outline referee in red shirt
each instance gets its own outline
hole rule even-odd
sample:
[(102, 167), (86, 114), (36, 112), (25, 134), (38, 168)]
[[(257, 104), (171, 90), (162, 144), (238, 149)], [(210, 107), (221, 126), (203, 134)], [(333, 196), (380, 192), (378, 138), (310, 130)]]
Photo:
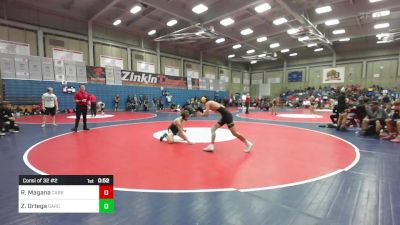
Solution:
[(77, 132), (78, 127), (81, 115), (83, 116), (83, 130), (89, 130), (89, 128), (87, 126), (87, 115), (88, 105), (90, 101), (90, 97), (89, 93), (85, 91), (85, 85), (83, 84), (80, 85), (80, 90), (75, 94), (74, 99), (74, 100), (76, 104), (76, 114), (75, 127), (70, 130)]

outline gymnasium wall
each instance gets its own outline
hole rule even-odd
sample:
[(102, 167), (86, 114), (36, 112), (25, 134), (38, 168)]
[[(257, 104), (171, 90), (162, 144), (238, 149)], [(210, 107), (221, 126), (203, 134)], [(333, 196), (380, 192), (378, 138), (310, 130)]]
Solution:
[(107, 45), (98, 43), (94, 43), (94, 52), (95, 66), (101, 66), (100, 63), (100, 56), (103, 55), (119, 58), (122, 58), (123, 60), (123, 69), (126, 70), (128, 69), (128, 52), (126, 48), (122, 48), (110, 45)]
[[(53, 87), (54, 91), (57, 96), (59, 101), (60, 109), (65, 109), (74, 108), (75, 104), (73, 100), (74, 94), (63, 93), (61, 83), (57, 82), (49, 81), (14, 80), (7, 80), (3, 80), (6, 99), (24, 98), (37, 99), (40, 101), (41, 95), (46, 91), (47, 87)], [(130, 95), (135, 95), (139, 96), (146, 95), (150, 101), (154, 96), (161, 97), (161, 91), (160, 87), (130, 86), (113, 85), (93, 84), (88, 83), (86, 86), (87, 91), (96, 95), (98, 100), (106, 103), (106, 109), (112, 109), (114, 96), (118, 94), (121, 98), (120, 109), (126, 108), (127, 96)], [(165, 88), (165, 90), (173, 96), (172, 101), (177, 104), (183, 105), (188, 98), (207, 96), (213, 99), (215, 94), (215, 91), (178, 89), (170, 88)], [(227, 92), (218, 92), (219, 98), (229, 97)], [(79, 86), (78, 83), (68, 83), (68, 86), (73, 86), (78, 90)]]
[(155, 70), (157, 73), (158, 69), (157, 55), (149, 53), (137, 51), (132, 51), (132, 58), (131, 56), (132, 62), (132, 70), (137, 71), (138, 71), (137, 64), (138, 61), (141, 61), (150, 64), (154, 64), (155, 66)]
[(83, 52), (83, 59), (86, 65), (90, 64), (89, 63), (89, 58), (88, 45), (87, 41), (83, 40), (65, 37), (60, 36), (56, 35), (46, 34), (44, 35), (44, 39), (45, 57), (53, 58), (53, 48), (59, 48), (76, 51)]
[[(394, 55), (396, 49), (385, 51), (381, 49), (376, 52), (376, 55), (370, 52), (366, 53), (365, 57), (353, 59), (353, 55), (359, 56), (361, 53), (346, 53), (347, 55), (342, 54), (339, 56), (342, 60), (336, 62), (336, 67), (345, 67), (345, 82), (333, 85), (353, 85), (358, 84), (362, 87), (368, 87), (372, 85), (377, 85), (388, 88), (400, 87), (400, 72), (399, 70), (400, 54)], [(317, 87), (332, 86), (332, 84), (326, 84), (322, 83), (322, 77), (323, 69), (328, 68), (332, 68), (332, 57), (324, 56), (326, 57), (302, 59), (287, 61), (287, 66), (285, 74), (282, 61), (278, 68), (276, 64), (269, 67), (265, 65), (259, 65), (255, 67), (252, 73), (252, 77), (256, 77), (260, 74), (264, 74), (264, 79), (263, 84), (267, 83), (269, 78), (279, 77), (282, 82), (275, 84), (271, 84), (271, 96), (276, 96), (286, 90), (303, 89), (309, 87)], [(303, 80), (300, 82), (287, 82), (288, 73), (293, 71), (303, 71)], [(251, 93), (256, 96), (259, 92), (258, 85), (251, 85)], [(400, 51), (398, 47), (396, 52)]]
[(38, 43), (37, 39), (36, 32), (29, 30), (21, 29), (13, 28), (15, 27), (0, 26), (0, 39), (3, 40), (11, 41), (15, 42), (26, 43), (30, 45), (30, 51), (31, 55), (36, 56), (38, 55), (38, 49), (37, 47)]
[[(84, 61), (88, 66), (88, 26), (86, 17), (79, 18), (75, 18), (67, 16), (60, 16), (39, 8), (31, 9), (24, 5), (17, 2), (10, 4), (6, 2), (0, 5), (0, 25), (10, 29), (15, 29), (17, 37), (14, 41), (29, 43), (31, 44), (31, 51), (32, 55), (38, 55), (37, 27), (43, 28), (45, 42), (45, 57), (52, 57), (52, 48), (57, 46), (50, 45), (49, 38), (60, 39), (65, 42), (64, 49), (75, 50), (84, 52)], [(132, 30), (117, 28), (107, 24), (95, 23), (93, 25), (94, 51), (94, 64), (99, 66), (99, 55), (105, 55), (122, 58), (124, 59), (124, 67), (128, 68), (128, 64), (127, 60), (131, 58), (131, 69), (136, 70), (135, 54), (141, 53), (145, 55), (145, 62), (149, 59), (148, 63), (155, 63), (156, 74), (160, 69), (162, 73), (164, 69), (159, 63), (156, 54), (157, 46), (156, 42), (146, 40), (147, 36), (145, 37)], [(186, 68), (182, 65), (181, 60), (188, 61), (185, 59), (196, 60), (200, 65), (200, 52), (184, 47), (167, 43), (160, 43), (160, 48), (163, 65), (171, 64), (179, 66), (180, 76), (186, 76)], [(203, 65), (209, 65), (218, 71), (222, 68), (228, 68), (229, 74), (225, 73), (226, 76), (231, 76), (230, 66), (228, 60), (219, 56), (215, 55), (211, 52), (203, 52), (202, 57)], [(244, 72), (248, 70), (247, 65), (232, 63), (232, 68)], [(20, 33), (30, 26), (35, 27), (30, 30), (31, 40)], [(179, 63), (169, 61), (168, 58), (178, 58)], [(131, 48), (132, 52), (121, 50), (121, 48), (126, 49)], [(3, 35), (1, 39), (6, 39), (7, 35)], [(199, 77), (205, 77), (203, 72)], [(218, 78), (220, 73), (215, 73)], [(11, 26), (9, 21), (14, 22)], [(203, 67), (203, 71), (208, 69)], [(156, 56), (152, 58), (150, 55)]]
[[(155, 65), (155, 72), (157, 73), (159, 65), (161, 73), (165, 73), (165, 66), (170, 66), (178, 68), (180, 76), (186, 76), (187, 65), (193, 65), (193, 69), (200, 72), (200, 61), (193, 54), (190, 50), (180, 50), (175, 46), (174, 52), (182, 53), (184, 56), (171, 54), (161, 51), (160, 66), (158, 61), (153, 42), (144, 41), (139, 38), (131, 37), (127, 33), (121, 32), (116, 33), (114, 29), (96, 25), (94, 28), (95, 31), (94, 36), (95, 39), (93, 47), (94, 51), (94, 66), (100, 66), (100, 55), (122, 58), (124, 63), (124, 69), (128, 69), (128, 60), (131, 59), (131, 69), (137, 71), (137, 62), (142, 61)], [(83, 52), (84, 63), (89, 66), (89, 46), (86, 36), (71, 33), (74, 37), (64, 36), (59, 33), (53, 35), (50, 31), (46, 30), (43, 35), (44, 57), (53, 57), (53, 48), (60, 48)], [(229, 92), (244, 92), (242, 84), (230, 85), (232, 69), (234, 68), (236, 76), (240, 76), (245, 73), (247, 68), (241, 64), (233, 63), (230, 70), (227, 62), (211, 55), (205, 53), (203, 57), (203, 73), (199, 77), (203, 77), (207, 74), (214, 74), (217, 80), (221, 73), (229, 78), (226, 87)], [(39, 55), (37, 31), (18, 27), (14, 27), (7, 25), (0, 25), (0, 39), (30, 44), (31, 51), (31, 55)], [(186, 57), (192, 54), (193, 58), (186, 58)], [(108, 41), (107, 38), (114, 38)], [(194, 53), (199, 56), (199, 52)], [(129, 45), (133, 48), (128, 49)]]

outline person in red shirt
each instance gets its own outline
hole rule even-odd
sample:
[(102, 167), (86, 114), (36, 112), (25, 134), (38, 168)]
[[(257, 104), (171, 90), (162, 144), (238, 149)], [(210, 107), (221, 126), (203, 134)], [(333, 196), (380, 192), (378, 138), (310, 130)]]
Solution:
[(250, 94), (247, 94), (246, 97), (245, 101), (246, 111), (246, 112), (244, 113), (249, 114), (249, 108), (251, 100), (250, 98)]
[(90, 96), (88, 92), (86, 92), (84, 83), (80, 85), (80, 90), (75, 94), (74, 99), (74, 100), (76, 104), (76, 114), (75, 127), (70, 130), (77, 132), (75, 131), (77, 131), (81, 115), (83, 116), (83, 130), (89, 130), (89, 128), (87, 126), (87, 117), (88, 104), (90, 101)]
[(91, 106), (90, 104), (91, 115), (92, 117), (96, 117), (97, 109), (97, 99), (95, 95), (94, 94), (90, 94), (90, 100)]

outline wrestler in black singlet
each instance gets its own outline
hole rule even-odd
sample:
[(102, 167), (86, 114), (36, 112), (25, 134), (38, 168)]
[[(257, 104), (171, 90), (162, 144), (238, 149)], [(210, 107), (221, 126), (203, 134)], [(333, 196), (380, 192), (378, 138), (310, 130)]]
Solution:
[(222, 117), (218, 122), (219, 125), (222, 126), (225, 124), (227, 124), (228, 128), (230, 128), (234, 126), (233, 120), (233, 116), (232, 115), (226, 108), (221, 106), (221, 107), (216, 110), (221, 114)]

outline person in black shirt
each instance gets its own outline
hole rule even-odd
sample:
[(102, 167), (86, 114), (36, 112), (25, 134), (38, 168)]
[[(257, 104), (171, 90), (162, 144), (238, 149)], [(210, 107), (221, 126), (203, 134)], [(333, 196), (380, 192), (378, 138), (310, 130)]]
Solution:
[(15, 117), (14, 117), (12, 112), (11, 105), (9, 102), (2, 102), (0, 105), (0, 136), (4, 136), (6, 132), (10, 131), (11, 132), (16, 133), (20, 131), (19, 127), (15, 122)]
[(339, 115), (337, 105), (335, 105), (332, 111), (333, 113), (334, 114), (330, 115), (330, 118), (333, 124), (337, 124), (337, 119), (338, 121)]

